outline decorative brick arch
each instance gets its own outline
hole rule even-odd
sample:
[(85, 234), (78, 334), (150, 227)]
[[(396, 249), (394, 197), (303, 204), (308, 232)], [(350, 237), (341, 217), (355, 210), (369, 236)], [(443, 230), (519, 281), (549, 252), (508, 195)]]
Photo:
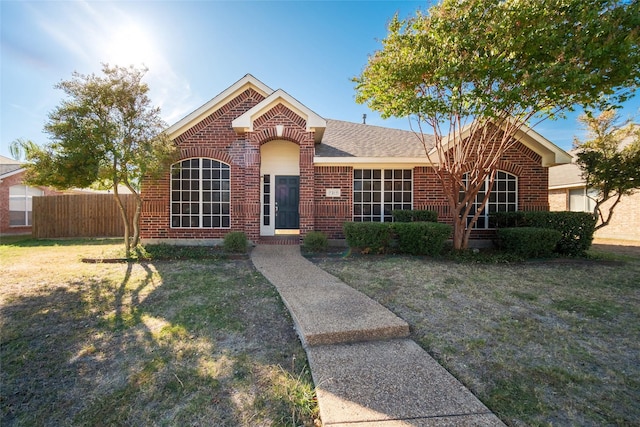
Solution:
[(516, 177), (520, 177), (522, 175), (523, 171), (523, 167), (520, 165), (515, 164), (509, 161), (504, 160), (500, 160), (497, 165), (497, 170), (506, 172), (516, 176)]
[(231, 157), (228, 153), (214, 148), (202, 147), (185, 147), (180, 150), (180, 161), (191, 158), (209, 158), (217, 160), (231, 165), (232, 161)]

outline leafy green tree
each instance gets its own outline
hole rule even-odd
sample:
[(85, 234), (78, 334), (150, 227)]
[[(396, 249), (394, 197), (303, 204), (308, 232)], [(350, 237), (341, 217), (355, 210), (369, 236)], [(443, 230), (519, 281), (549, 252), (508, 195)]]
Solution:
[(384, 117), (409, 117), (416, 134), (421, 137), (428, 159), (432, 163), (446, 194), (454, 220), (454, 248), (461, 249), (467, 247), (471, 230), (481, 213), (481, 209), (467, 222), (473, 203), (486, 179), (490, 184), (482, 205), (487, 203), (499, 160), (516, 143), (514, 136), (525, 124), (533, 128), (538, 120), (556, 117), (577, 106), (602, 109), (623, 102), (633, 95), (640, 82), (640, 53), (639, 49), (640, 11), (638, 1), (596, 0), (444, 0), (424, 13), (420, 11), (406, 20), (392, 18), (381, 49), (371, 55), (361, 75), (355, 78), (357, 102), (364, 103)]
[[(127, 257), (139, 241), (139, 220), (142, 208), (142, 199), (139, 192), (141, 178), (160, 174), (174, 158), (178, 149), (164, 132), (166, 125), (160, 117), (160, 109), (152, 106), (148, 96), (149, 86), (141, 81), (147, 69), (113, 66), (103, 64), (102, 75), (83, 75), (75, 72), (72, 79), (59, 83), (56, 88), (63, 90), (67, 96), (50, 114), (44, 129), (51, 139), (49, 144), (41, 147), (31, 141), (17, 140), (12, 145), (13, 155), (26, 154), (26, 180), (29, 184), (55, 187), (59, 189), (94, 187), (111, 190), (119, 207), (124, 225), (124, 238)], [(123, 185), (136, 197), (135, 210), (132, 215), (128, 212), (119, 190)], [(132, 223), (127, 219), (132, 216)]]
[(598, 220), (596, 230), (604, 227), (609, 224), (615, 209), (623, 196), (632, 194), (640, 188), (640, 127), (629, 123), (621, 123), (619, 115), (613, 110), (601, 112), (598, 116), (588, 115), (581, 115), (579, 120), (588, 132), (587, 138), (584, 142), (576, 138), (573, 145), (577, 148), (577, 163), (581, 169), (587, 188), (596, 190), (597, 195), (591, 198), (595, 201), (594, 214)]

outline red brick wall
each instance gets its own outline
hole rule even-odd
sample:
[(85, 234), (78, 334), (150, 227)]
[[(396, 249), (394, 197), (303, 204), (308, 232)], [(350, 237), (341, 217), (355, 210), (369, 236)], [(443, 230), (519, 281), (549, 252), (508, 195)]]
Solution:
[[(176, 139), (181, 154), (180, 160), (196, 157), (209, 157), (231, 165), (231, 227), (227, 229), (170, 228), (170, 179), (168, 171), (163, 179), (144, 181), (142, 191), (144, 202), (141, 224), (141, 238), (149, 239), (221, 238), (230, 231), (243, 231), (254, 241), (260, 237), (260, 146), (269, 141), (278, 139), (294, 142), (300, 146), (300, 231), (302, 237), (311, 230), (323, 231), (331, 238), (342, 238), (342, 224), (352, 219), (352, 196), (353, 168), (349, 166), (313, 166), (314, 133), (306, 131), (305, 120), (280, 103), (254, 121), (252, 132), (238, 136), (231, 126), (231, 122), (264, 99), (258, 92), (248, 89)], [(498, 168), (519, 176), (519, 210), (548, 210), (548, 171), (540, 165), (541, 157), (520, 143), (505, 154)], [(419, 167), (414, 169), (414, 209), (436, 209), (442, 221), (450, 222), (451, 218), (441, 185), (431, 168)], [(340, 188), (341, 197), (326, 197), (327, 188)], [(277, 135), (276, 125), (284, 125), (283, 135)]]
[[(324, 232), (328, 238), (333, 239), (344, 238), (342, 230), (342, 223), (352, 220), (353, 168), (348, 166), (315, 166), (315, 206), (314, 210), (315, 220), (315, 230)], [(340, 197), (326, 197), (326, 189), (340, 189)]]
[[(281, 104), (276, 106), (268, 112), (254, 121), (254, 131), (249, 135), (249, 139), (258, 146), (273, 140), (284, 140), (294, 142), (300, 146), (300, 159), (299, 163), (300, 181), (299, 207), (300, 223), (299, 227), (301, 237), (314, 230), (314, 170), (313, 166), (314, 146), (314, 132), (306, 132), (306, 121), (288, 108)], [(259, 183), (259, 162), (257, 168), (258, 173), (255, 178), (257, 208), (255, 220), (251, 218), (251, 226), (257, 239), (259, 233), (259, 215), (260, 203), (259, 196), (260, 192)], [(276, 125), (284, 125), (282, 136), (277, 136)]]
[[(14, 234), (29, 233), (33, 230), (31, 226), (15, 227), (10, 227), (9, 206), (10, 186), (23, 184), (24, 172), (20, 172), (3, 179), (0, 185), (0, 234)], [(63, 194), (63, 193), (47, 187), (37, 187), (44, 191), (44, 196), (56, 195)]]
[[(306, 132), (306, 121), (280, 103), (254, 121), (252, 132), (238, 136), (231, 126), (231, 122), (264, 99), (261, 95), (252, 90), (247, 90), (175, 140), (180, 149), (180, 160), (195, 157), (208, 157), (227, 163), (231, 166), (231, 225), (229, 229), (170, 228), (170, 178), (168, 172), (164, 179), (144, 181), (142, 190), (144, 202), (141, 224), (141, 238), (149, 239), (221, 238), (230, 231), (244, 231), (248, 238), (255, 241), (259, 238), (260, 226), (260, 145), (275, 139), (290, 141), (300, 145), (300, 229), (302, 236), (314, 228), (313, 196), (314, 192), (313, 156), (314, 152), (314, 132)], [(277, 136), (276, 125), (284, 125), (283, 135)]]
[[(353, 168), (348, 166), (333, 166), (329, 167), (315, 166), (315, 230), (325, 232), (329, 238), (344, 238), (342, 231), (342, 223), (352, 220)], [(517, 144), (506, 153), (498, 168), (518, 176), (518, 206), (520, 210), (548, 210), (548, 169), (541, 166), (541, 157), (522, 144)], [(433, 169), (429, 167), (414, 167), (413, 172), (413, 209), (437, 210), (440, 222), (453, 223), (448, 203), (445, 197), (442, 185)], [(340, 188), (342, 195), (338, 198), (326, 197), (326, 188)], [(479, 230), (473, 234), (477, 238), (487, 238), (494, 234), (493, 230)]]
[[(231, 126), (231, 122), (265, 98), (252, 89), (248, 89), (225, 105), (181, 135), (175, 141), (180, 149), (180, 160), (196, 157), (209, 157), (229, 164), (231, 168), (231, 229), (170, 228), (170, 178), (168, 170), (164, 178), (157, 180), (145, 180), (142, 185), (143, 209), (141, 220), (141, 239), (151, 239), (220, 238), (230, 231), (246, 231), (249, 238), (256, 238), (254, 230), (245, 230), (246, 221), (251, 221), (255, 218), (259, 218), (259, 187), (254, 181), (259, 180), (259, 147), (254, 145), (243, 135), (237, 135)], [(256, 188), (251, 190), (253, 184)]]

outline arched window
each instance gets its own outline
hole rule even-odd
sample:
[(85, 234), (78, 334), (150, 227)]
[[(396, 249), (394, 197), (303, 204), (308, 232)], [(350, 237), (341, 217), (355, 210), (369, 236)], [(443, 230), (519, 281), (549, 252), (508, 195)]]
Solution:
[(14, 185), (9, 188), (9, 226), (32, 226), (32, 197), (37, 196), (41, 196), (45, 193), (40, 189), (19, 184), (20, 185)]
[(206, 158), (191, 158), (172, 165), (171, 170), (171, 228), (230, 228), (230, 165), (215, 160)]
[[(481, 229), (493, 228), (490, 223), (489, 219), (491, 214), (497, 212), (506, 212), (517, 211), (518, 189), (518, 177), (503, 171), (497, 171), (493, 187), (487, 202), (487, 206), (480, 215), (474, 228)], [(467, 221), (468, 224), (476, 212), (480, 207), (488, 187), (488, 176), (481, 189), (477, 195), (469, 214)], [(467, 184), (468, 176), (466, 173), (463, 178)]]

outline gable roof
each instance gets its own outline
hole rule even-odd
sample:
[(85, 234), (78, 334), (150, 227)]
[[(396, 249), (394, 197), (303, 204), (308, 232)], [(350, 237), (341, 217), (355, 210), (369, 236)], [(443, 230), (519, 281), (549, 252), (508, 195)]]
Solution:
[[(570, 163), (572, 159), (571, 155), (553, 143), (531, 128), (522, 123), (514, 135), (514, 139), (527, 147), (542, 157), (542, 166), (547, 167), (563, 164)], [(463, 128), (460, 133), (458, 140), (464, 140), (469, 136), (473, 122)], [(454, 137), (448, 134), (445, 138), (444, 146), (446, 146), (454, 141)], [(431, 154), (436, 154), (433, 149)]]
[(5, 178), (23, 171), (22, 162), (0, 155), (0, 179)]
[(306, 131), (315, 131), (316, 142), (320, 142), (322, 136), (327, 124), (326, 120), (321, 117), (287, 93), (283, 89), (278, 89), (252, 108), (232, 121), (232, 126), (236, 132), (242, 132), (253, 131), (253, 122), (275, 106), (281, 104), (285, 106), (301, 117), (306, 120)]
[(250, 74), (247, 74), (228, 88), (194, 111), (173, 125), (169, 127), (166, 131), (170, 138), (174, 139), (191, 128), (222, 107), (239, 94), (251, 88), (255, 90), (266, 98), (275, 91)]
[(582, 173), (578, 165), (574, 163), (565, 164), (559, 165), (549, 168), (549, 188), (553, 189), (569, 187), (584, 187), (585, 183), (582, 177)]
[[(549, 188), (552, 189), (580, 187), (585, 187), (585, 181), (582, 175), (582, 171), (576, 162), (575, 164), (579, 150), (580, 149), (576, 148), (568, 152), (571, 157), (571, 163), (559, 165), (549, 168)], [(618, 146), (618, 150), (622, 150), (634, 141), (634, 135), (631, 134), (621, 140)], [(631, 124), (632, 128), (640, 128), (640, 125), (636, 124)]]
[[(430, 135), (424, 135), (426, 147), (422, 143), (420, 138), (415, 132), (377, 126), (334, 120), (326, 120), (281, 89), (275, 91), (251, 75), (247, 74), (221, 93), (167, 129), (170, 138), (175, 139), (228, 103), (232, 99), (248, 89), (253, 89), (265, 98), (253, 107), (233, 120), (232, 126), (236, 132), (253, 131), (253, 122), (277, 105), (282, 104), (305, 120), (307, 131), (314, 131), (316, 145), (315, 149), (314, 163), (321, 164), (376, 163), (395, 163), (425, 165), (430, 164), (424, 150), (433, 149), (434, 137)], [(570, 155), (527, 126), (523, 126), (515, 136), (517, 140), (541, 156), (543, 166), (551, 166), (571, 162)], [(462, 130), (462, 139), (470, 131), (468, 127)], [(278, 135), (282, 130), (277, 128)], [(452, 138), (448, 143), (454, 142)]]

